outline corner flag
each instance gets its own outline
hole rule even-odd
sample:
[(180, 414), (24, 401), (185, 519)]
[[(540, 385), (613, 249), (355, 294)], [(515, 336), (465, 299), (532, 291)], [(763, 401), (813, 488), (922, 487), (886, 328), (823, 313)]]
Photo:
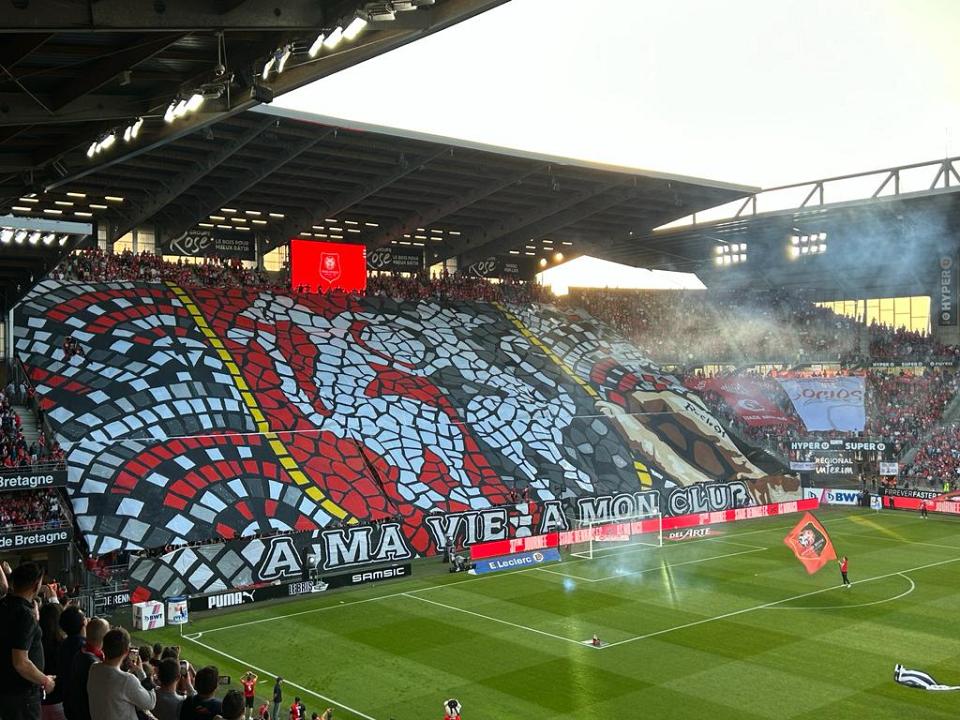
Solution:
[(805, 567), (808, 574), (814, 574), (831, 560), (836, 560), (836, 554), (828, 533), (818, 520), (808, 511), (801, 520), (784, 539), (784, 543), (792, 549), (797, 558)]

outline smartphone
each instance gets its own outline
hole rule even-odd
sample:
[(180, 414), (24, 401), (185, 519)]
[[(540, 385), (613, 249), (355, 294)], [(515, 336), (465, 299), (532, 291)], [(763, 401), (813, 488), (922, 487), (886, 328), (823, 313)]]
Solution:
[(231, 680), (230, 676), (226, 675), (223, 675), (219, 676), (219, 685), (229, 685), (231, 684)]
[(180, 663), (181, 673), (186, 673), (187, 671), (187, 662), (181, 659)]

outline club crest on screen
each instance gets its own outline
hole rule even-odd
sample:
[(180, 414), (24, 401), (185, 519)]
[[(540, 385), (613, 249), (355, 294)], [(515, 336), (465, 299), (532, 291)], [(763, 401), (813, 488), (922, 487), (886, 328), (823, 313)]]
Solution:
[(339, 279), (341, 272), (341, 266), (339, 253), (331, 252), (322, 252), (319, 274), (326, 282), (331, 283)]

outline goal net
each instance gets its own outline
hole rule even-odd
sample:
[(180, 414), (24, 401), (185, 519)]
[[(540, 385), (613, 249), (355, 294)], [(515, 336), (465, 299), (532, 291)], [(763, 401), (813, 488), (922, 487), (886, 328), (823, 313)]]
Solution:
[(565, 546), (572, 556), (588, 559), (613, 555), (631, 548), (650, 547), (663, 547), (662, 516), (658, 512), (634, 516), (625, 516), (613, 521), (609, 520), (594, 520), (574, 521), (574, 529), (560, 534), (560, 545)]

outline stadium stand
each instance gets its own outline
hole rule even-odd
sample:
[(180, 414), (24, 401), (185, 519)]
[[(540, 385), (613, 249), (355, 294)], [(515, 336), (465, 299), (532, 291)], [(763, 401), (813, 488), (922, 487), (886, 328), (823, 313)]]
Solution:
[[(694, 394), (587, 316), (532, 303), (529, 287), (456, 279), (398, 281), (373, 279), (370, 297), (304, 295), (236, 288), (183, 288), (173, 283), (44, 281), (21, 306), (16, 344), (48, 418), (69, 451), (71, 499), (79, 527), (93, 553), (166, 546), (223, 537), (364, 523), (400, 515), (405, 536), (420, 554), (434, 551), (424, 524), (431, 512), (454, 512), (503, 505), (528, 490), (533, 501), (628, 491), (640, 487), (683, 486), (717, 478), (743, 481), (757, 500), (797, 497), (797, 480), (769, 475), (748, 462)], [(70, 336), (84, 348), (84, 358), (51, 352)]]

